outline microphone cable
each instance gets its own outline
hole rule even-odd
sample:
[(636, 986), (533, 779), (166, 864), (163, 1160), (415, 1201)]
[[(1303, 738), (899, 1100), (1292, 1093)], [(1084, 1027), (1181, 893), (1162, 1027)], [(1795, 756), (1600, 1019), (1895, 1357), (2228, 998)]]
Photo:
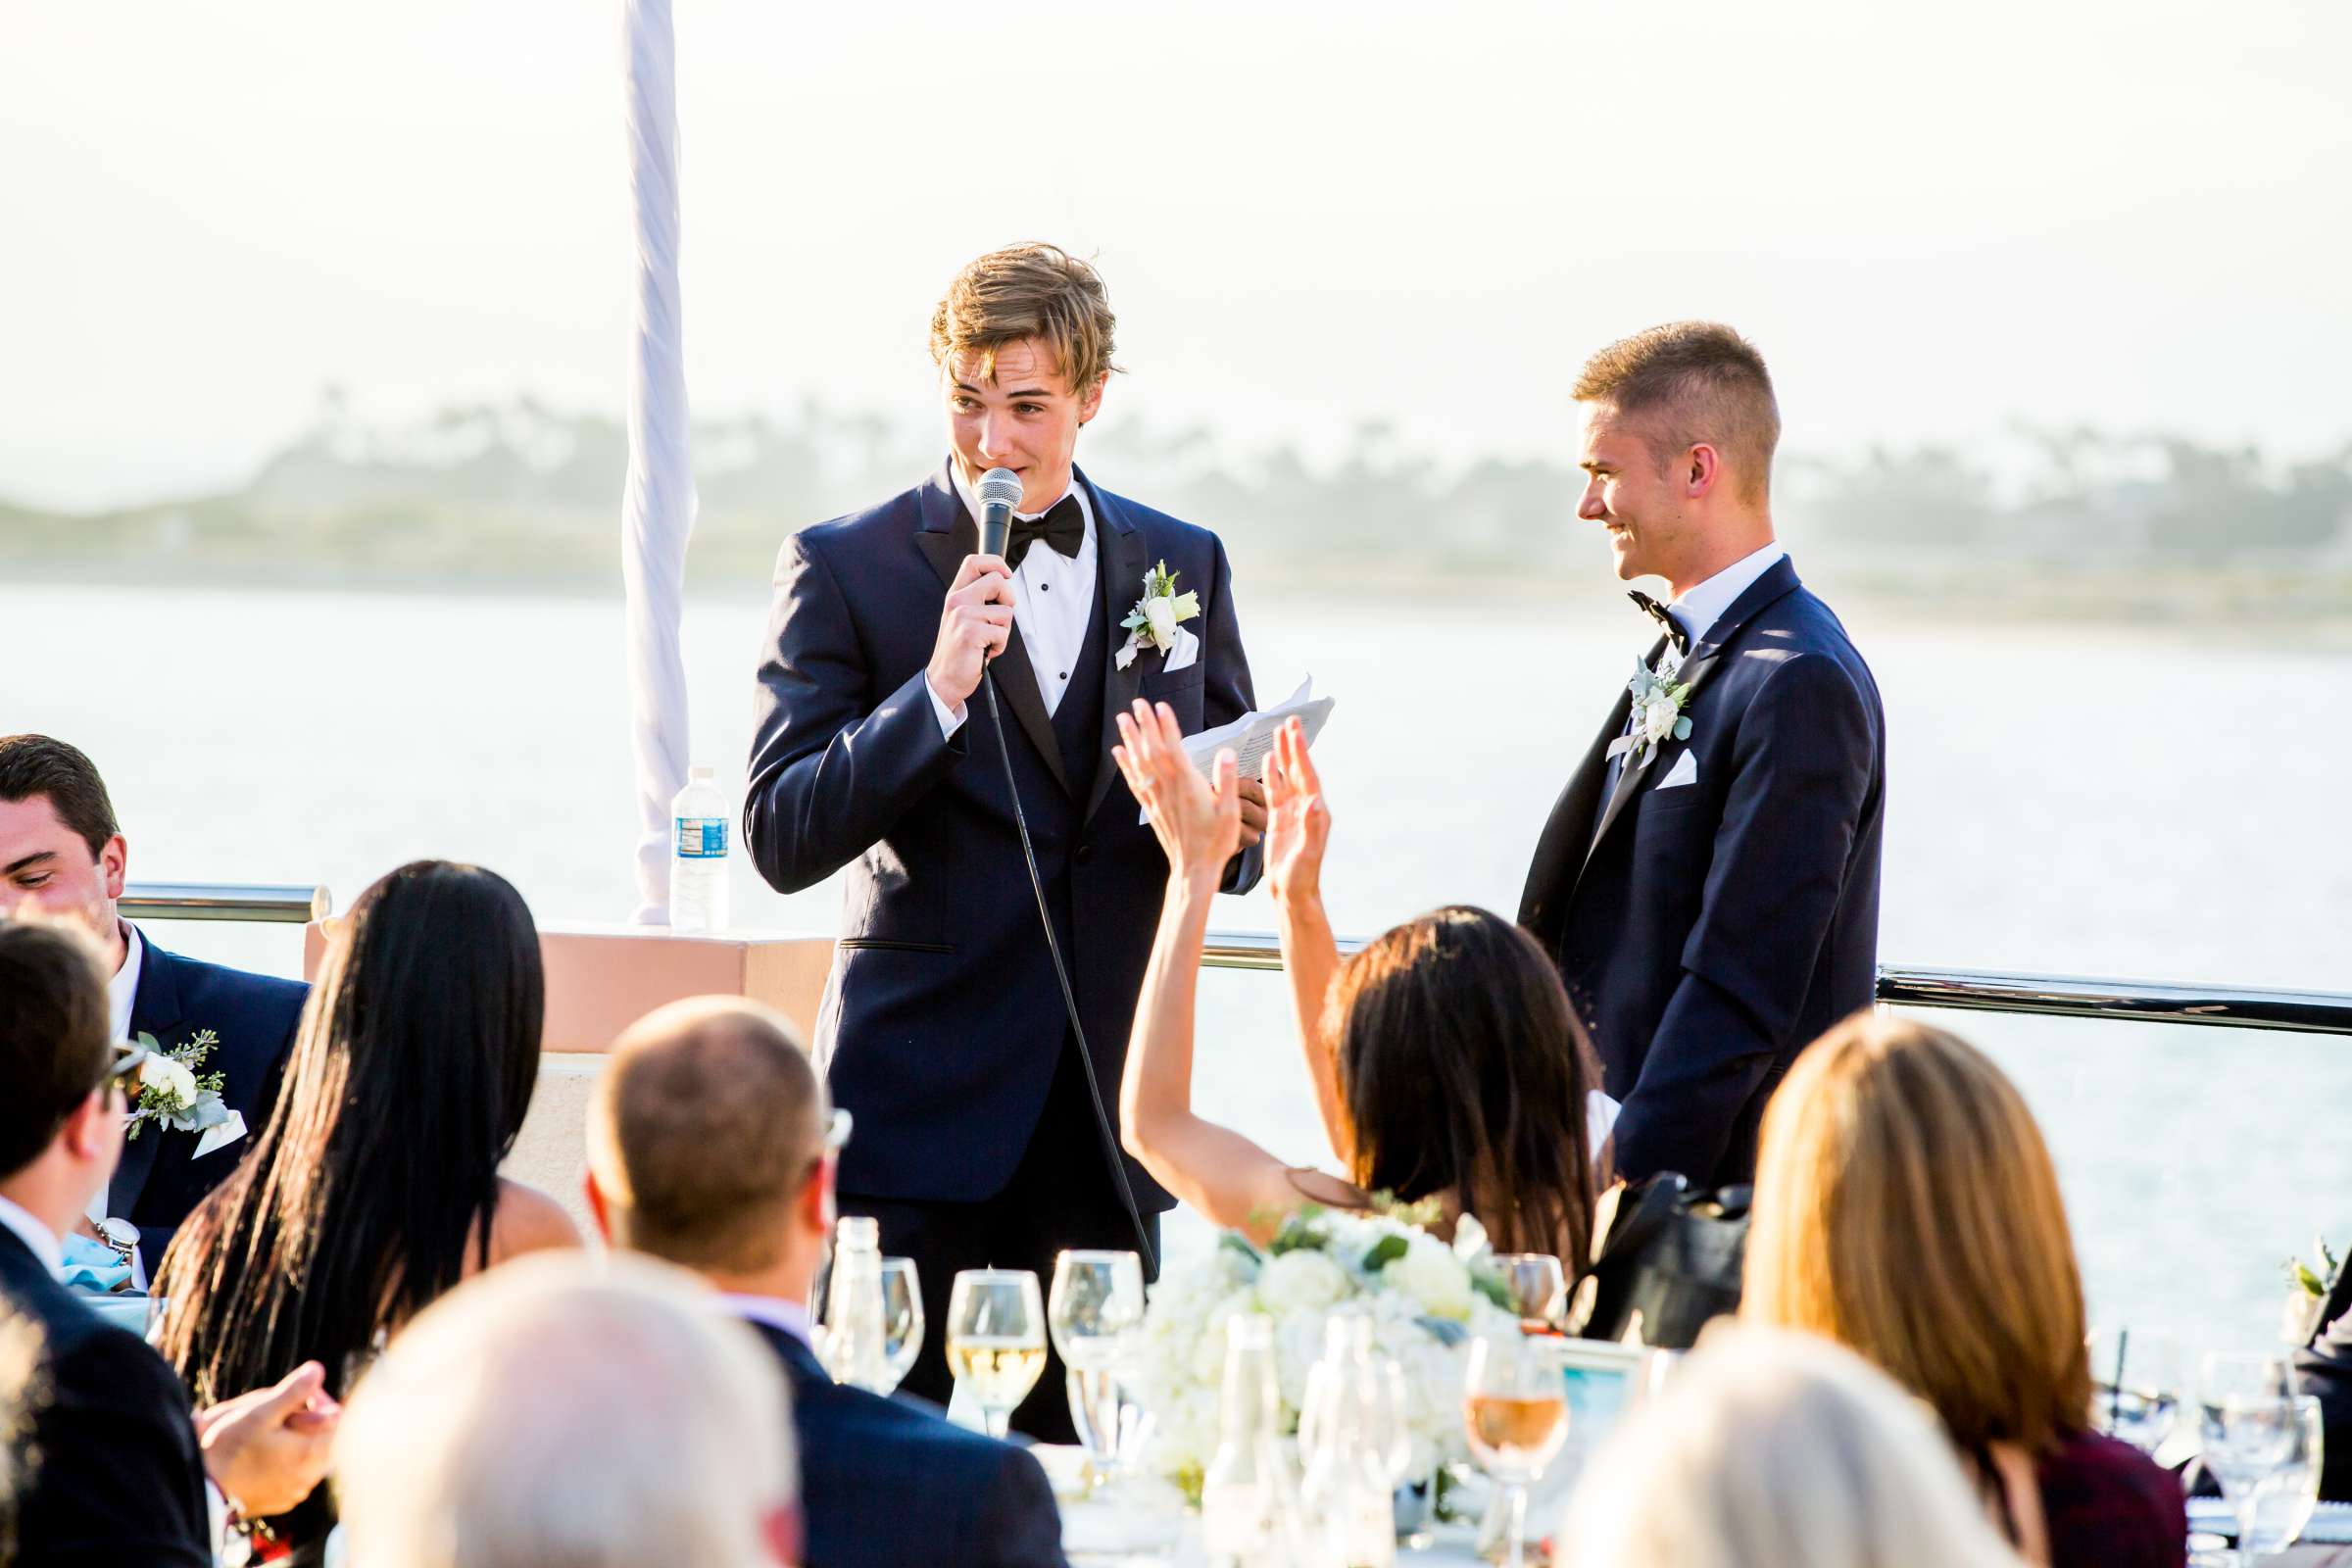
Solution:
[[(1127, 1175), (1124, 1156), (1104, 1105), (1098, 1077), (1050, 911), (1041, 873), (1018, 792), (1000, 710), (993, 669), (984, 666), (982, 681), (1028, 873), (1070, 1029), (1077, 1046), (1102, 1145), (1123, 1206), (1130, 1220), (1147, 1279), (1157, 1279), (1156, 1255)], [(1103, 758), (1098, 765), (1112, 765)]]

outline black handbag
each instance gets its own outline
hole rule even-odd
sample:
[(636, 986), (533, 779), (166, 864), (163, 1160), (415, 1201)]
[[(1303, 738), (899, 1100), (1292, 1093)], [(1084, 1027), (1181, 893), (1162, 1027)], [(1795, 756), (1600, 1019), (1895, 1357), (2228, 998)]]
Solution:
[(1598, 1255), (1578, 1295), (1586, 1308), (1581, 1337), (1675, 1349), (1690, 1348), (1708, 1320), (1738, 1310), (1752, 1190), (1744, 1184), (1710, 1193), (1690, 1193), (1683, 1176), (1667, 1171), (1621, 1193)]

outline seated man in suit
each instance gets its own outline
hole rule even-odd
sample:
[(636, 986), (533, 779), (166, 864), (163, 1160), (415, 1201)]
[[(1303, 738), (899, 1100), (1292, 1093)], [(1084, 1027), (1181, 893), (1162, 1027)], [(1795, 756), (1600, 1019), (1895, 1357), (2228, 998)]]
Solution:
[(0, 918), (0, 1080), (10, 1087), (0, 1102), (0, 1316), (38, 1336), (24, 1429), (12, 1442), (16, 1561), (50, 1568), (125, 1564), (203, 1568), (214, 1560), (217, 1517), (231, 1512), (270, 1513), (301, 1499), (323, 1476), (337, 1411), (320, 1394), (322, 1370), (311, 1362), (271, 1388), (191, 1416), (185, 1392), (166, 1362), (136, 1336), (103, 1321), (56, 1280), (63, 1233), (105, 1186), (124, 1140), (119, 1075), (133, 1058), (109, 1041), (101, 960), (77, 928)]
[[(109, 966), (112, 1039), (128, 1040), (147, 1034), (166, 1053), (213, 1036), (197, 1073), (221, 1072), (220, 1102), (257, 1133), (273, 1106), (308, 990), (305, 985), (180, 957), (155, 945), (116, 912), (126, 876), (127, 849), (103, 780), (89, 759), (74, 747), (40, 734), (0, 736), (0, 914), (29, 903), (49, 912), (82, 919), (96, 937)], [(141, 1289), (187, 1213), (234, 1167), (248, 1146), (241, 1139), (197, 1156), (202, 1134), (148, 1125), (126, 1145), (112, 1184), (75, 1222), (74, 1231), (126, 1250)]]
[(1061, 1566), (1058, 1512), (1041, 1466), (1023, 1449), (951, 1425), (934, 1407), (833, 1384), (810, 1348), (808, 1299), (833, 1216), (833, 1161), (824, 1093), (786, 1020), (755, 1004), (715, 996), (672, 1004), (637, 1022), (616, 1043), (596, 1088), (587, 1130), (589, 1203), (608, 1242), (695, 1270), (715, 1286), (772, 1348), (787, 1372), (798, 1430), (808, 1568), (902, 1562)]

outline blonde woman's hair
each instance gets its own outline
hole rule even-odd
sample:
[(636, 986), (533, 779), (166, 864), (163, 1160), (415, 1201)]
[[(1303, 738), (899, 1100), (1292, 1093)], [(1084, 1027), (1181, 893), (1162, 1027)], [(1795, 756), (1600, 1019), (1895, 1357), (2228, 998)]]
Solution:
[(625, 1254), (597, 1259), (572, 1251), (528, 1256), (481, 1274), (424, 1310), (361, 1380), (336, 1436), (332, 1469), (354, 1568), (609, 1568), (662, 1562), (744, 1568), (776, 1562), (774, 1527), (798, 1491), (788, 1400), (779, 1367), (744, 1325), (724, 1318), (711, 1293), (676, 1269)]
[(1987, 1056), (1953, 1035), (1901, 1017), (1855, 1013), (1806, 1050), (1773, 1098), (1764, 1116), (1751, 1229), (1745, 1259), (1742, 1316), (1752, 1322), (1812, 1332), (1853, 1348), (1933, 1406), (1964, 1451), (1980, 1455), (1997, 1442), (2044, 1453), (2086, 1421), (2091, 1395), (2082, 1285), (2054, 1164), (2021, 1094)]
[(1810, 1336), (1726, 1324), (1706, 1334), (1657, 1397), (1634, 1408), (1580, 1479), (1558, 1538), (1563, 1568), (2021, 1568), (2021, 1561), (1991, 1529), (1933, 1415), (1857, 1356)]
[(974, 357), (979, 375), (994, 380), (996, 352), (1012, 343), (1034, 338), (1048, 347), (1072, 395), (1082, 397), (1118, 368), (1113, 363), (1115, 320), (1102, 277), (1092, 266), (1048, 243), (1027, 243), (989, 253), (964, 266), (935, 309), (930, 328), (930, 353), (944, 369), (965, 354)]

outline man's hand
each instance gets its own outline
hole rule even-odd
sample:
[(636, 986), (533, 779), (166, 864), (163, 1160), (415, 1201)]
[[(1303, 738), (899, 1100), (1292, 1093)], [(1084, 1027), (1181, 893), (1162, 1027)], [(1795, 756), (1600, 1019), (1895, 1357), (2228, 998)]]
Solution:
[(1260, 781), (1244, 777), (1237, 780), (1241, 813), (1240, 848), (1246, 850), (1257, 845), (1264, 837), (1268, 818), (1266, 786)]
[(316, 1362), (306, 1362), (273, 1387), (253, 1391), (197, 1412), (194, 1419), (208, 1477), (249, 1518), (287, 1512), (308, 1496), (327, 1472), (331, 1443), (342, 1411), (338, 1403), (323, 1393), (323, 1369)]
[(1014, 597), (1009, 568), (1000, 557), (986, 555), (966, 556), (944, 602), (938, 638), (924, 674), (933, 694), (959, 715), (968, 697), (978, 688), (988, 659), (1003, 652), (1007, 644), (1013, 619)]

